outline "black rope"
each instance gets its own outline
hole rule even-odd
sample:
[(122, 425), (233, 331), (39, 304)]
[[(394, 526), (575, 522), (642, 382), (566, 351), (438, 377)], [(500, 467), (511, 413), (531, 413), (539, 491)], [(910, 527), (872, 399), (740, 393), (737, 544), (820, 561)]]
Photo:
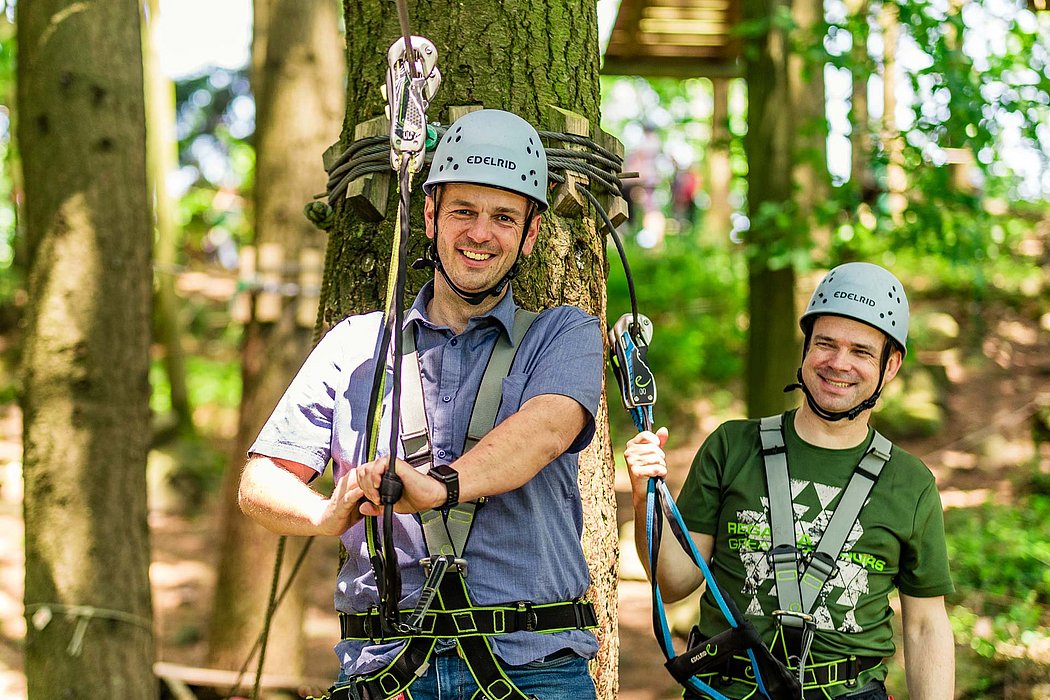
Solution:
[[(255, 655), (268, 642), (268, 633), (274, 613), (286, 596), (295, 578), (304, 563), (314, 539), (310, 537), (305, 539), (303, 546), (289, 573), (288, 577), (279, 592), (275, 595), (277, 578), (283, 556), (278, 557), (275, 567), (275, 572), (267, 607), (269, 613), (264, 621), (264, 625), (237, 674), (235, 681), (223, 697), (230, 698), (240, 689), (243, 678), (251, 661)], [(277, 547), (280, 554), (283, 550), (283, 543), (286, 538), (282, 536)]]
[[(546, 149), (549, 181), (560, 183), (566, 182), (565, 172), (575, 172), (589, 178), (592, 187), (598, 192), (623, 197), (622, 172), (623, 158), (585, 136), (551, 131), (540, 131), (538, 135), (549, 140), (574, 144), (587, 150), (579, 150), (559, 147)], [(326, 192), (317, 198), (327, 198), (328, 205), (334, 208), (345, 194), (350, 182), (362, 176), (373, 173), (391, 173), (389, 158), (389, 135), (368, 136), (352, 142), (330, 166)], [(438, 141), (449, 127), (434, 122), (431, 127), (435, 129)], [(432, 161), (433, 153), (426, 153), (427, 162)]]
[(584, 194), (605, 224), (618, 252), (623, 268), (628, 286), (628, 290), (632, 311), (632, 335), (641, 331), (635, 287), (633, 278), (625, 249), (613, 223), (597, 198), (582, 184), (577, 184), (577, 190)]
[(401, 233), (397, 252), (396, 275), (391, 303), (393, 316), (389, 330), (392, 349), (392, 381), (389, 443), (388, 444), (389, 465), (383, 475), (380, 487), (381, 502), (384, 507), (383, 520), (383, 553), (385, 561), (384, 574), (386, 581), (384, 598), (379, 601), (385, 618), (395, 627), (399, 622), (399, 607), (401, 591), (401, 577), (396, 555), (393, 535), (394, 505), (402, 495), (403, 485), (395, 467), (399, 434), (400, 418), (401, 359), (403, 342), (404, 293), (406, 284), (406, 275), (408, 244), (410, 236), (410, 201), (411, 155), (405, 152), (401, 158), (400, 205), (399, 209)]
[(281, 536), (278, 542), (275, 564), (268, 601), (267, 613), (260, 639), (260, 651), (258, 659), (256, 675), (250, 700), (258, 700), (265, 658), (265, 652), (272, 623), (275, 608), (274, 603), (279, 584), (279, 580), (286, 542), (286, 536)]

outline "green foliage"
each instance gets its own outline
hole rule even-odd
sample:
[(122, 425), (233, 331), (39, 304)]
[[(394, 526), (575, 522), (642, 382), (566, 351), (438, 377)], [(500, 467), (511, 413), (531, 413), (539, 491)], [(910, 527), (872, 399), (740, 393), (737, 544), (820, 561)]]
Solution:
[(218, 257), (220, 263), (227, 267), (236, 262), (219, 255), (218, 246), (230, 243), (237, 245), (251, 241), (251, 212), (246, 195), (250, 194), (254, 177), (255, 155), (251, 138), (254, 133), (254, 105), (246, 72), (218, 69), (182, 80), (176, 84), (177, 132), (181, 182), (184, 188), (179, 201), (178, 222), (184, 232), (187, 253), (192, 256), (200, 252)]
[(985, 505), (979, 508), (949, 510), (944, 517), (950, 558), (957, 592), (948, 598), (957, 642), (968, 646), (985, 658), (1024, 657), (1023, 650), (1050, 637), (1050, 493), (1036, 492), (1012, 505)]
[[(191, 405), (196, 406), (212, 405), (222, 408), (235, 409), (239, 407), (241, 392), (241, 381), (239, 361), (235, 359), (225, 360), (218, 360), (190, 354), (187, 358), (187, 386)], [(150, 369), (150, 382), (152, 387), (150, 407), (155, 414), (165, 414), (170, 412), (170, 389), (167, 375), (161, 360), (153, 360)]]
[(17, 213), (15, 203), (14, 171), (16, 160), (12, 129), (13, 109), (15, 86), (15, 63), (16, 45), (13, 20), (13, 4), (0, 0), (0, 306), (6, 306), (22, 285), (22, 272), (16, 262)]
[[(688, 420), (693, 401), (711, 391), (712, 385), (724, 385), (740, 376), (745, 345), (745, 325), (742, 320), (746, 307), (745, 285), (746, 275), (745, 263), (738, 250), (727, 245), (715, 246), (698, 244), (692, 237), (669, 237), (663, 250), (646, 250), (627, 240), (625, 247), (638, 298), (639, 312), (653, 320), (654, 330), (648, 357), (656, 378), (658, 390), (657, 419), (663, 422)], [(621, 315), (631, 311), (626, 279), (616, 249), (609, 247), (608, 311), (610, 326)], [(614, 421), (626, 428), (629, 424), (625, 411), (610, 410)]]

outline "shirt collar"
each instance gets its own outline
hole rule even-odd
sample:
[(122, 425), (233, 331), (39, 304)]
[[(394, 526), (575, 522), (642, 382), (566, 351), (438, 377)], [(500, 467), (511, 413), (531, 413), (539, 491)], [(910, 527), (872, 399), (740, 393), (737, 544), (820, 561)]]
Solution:
[[(472, 318), (468, 324), (467, 330), (480, 325), (486, 325), (496, 322), (509, 339), (511, 335), (517, 306), (514, 301), (512, 287), (508, 283), (506, 293), (497, 305), (484, 314)], [(405, 327), (414, 322), (423, 323), (432, 328), (442, 327), (429, 320), (426, 309), (434, 295), (434, 283), (431, 279), (422, 287), (405, 316)]]

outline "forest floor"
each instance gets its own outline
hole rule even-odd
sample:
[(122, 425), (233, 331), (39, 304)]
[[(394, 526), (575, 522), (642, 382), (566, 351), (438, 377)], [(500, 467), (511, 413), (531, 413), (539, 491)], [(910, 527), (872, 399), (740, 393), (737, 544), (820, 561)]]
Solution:
[[(942, 429), (930, 437), (897, 441), (905, 448), (924, 459), (937, 476), (946, 508), (968, 507), (990, 500), (1010, 500), (1020, 472), (1033, 467), (1050, 473), (1050, 444), (1033, 445), (1033, 414), (1050, 406), (1050, 312), (1035, 320), (1004, 308), (982, 317), (986, 331), (982, 344), (968, 361), (954, 355), (927, 357), (916, 353), (923, 364), (934, 361), (942, 366), (951, 387), (941, 397), (947, 416)], [(195, 666), (204, 664), (208, 608), (215, 579), (217, 517), (213, 503), (192, 517), (154, 510), (150, 518), (154, 556), (151, 571), (160, 660)], [(22, 672), (22, 644), (26, 624), (22, 613), (23, 553), (20, 464), (20, 417), (14, 405), (0, 405), (0, 700), (25, 698), (25, 681)], [(642, 581), (624, 579), (619, 587), (620, 699), (625, 700), (660, 700), (676, 697), (675, 686), (662, 668), (663, 657), (653, 639), (648, 585)], [(334, 566), (335, 550), (323, 543), (312, 551), (308, 573), (323, 583), (312, 585), (307, 630), (310, 642), (308, 676), (324, 680), (335, 677), (335, 658), (330, 649), (337, 635), (328, 580)], [(705, 414), (689, 437), (674, 436), (668, 458), (672, 491), (676, 492), (699, 442), (726, 416)], [(622, 474), (616, 484), (622, 522), (629, 520), (629, 485)], [(625, 556), (623, 567), (625, 576), (634, 566)]]

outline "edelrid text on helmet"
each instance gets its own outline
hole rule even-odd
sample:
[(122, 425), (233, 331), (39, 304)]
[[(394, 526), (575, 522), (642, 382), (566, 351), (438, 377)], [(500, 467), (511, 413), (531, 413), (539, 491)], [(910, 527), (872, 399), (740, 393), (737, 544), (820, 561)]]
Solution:
[(450, 126), (437, 146), (427, 179), (423, 186), (425, 193), (432, 196), (437, 185), (451, 183), (473, 184), (500, 188), (522, 195), (536, 203), (538, 214), (547, 210), (547, 164), (546, 153), (535, 128), (521, 117), (502, 110), (479, 110), (463, 116)]
[(892, 273), (877, 265), (860, 262), (842, 264), (829, 272), (815, 290), (806, 309), (799, 322), (803, 332), (808, 333), (814, 319), (821, 315), (835, 315), (853, 319), (869, 325), (881, 331), (891, 339), (901, 352), (905, 355), (910, 313), (908, 301), (902, 284)]

